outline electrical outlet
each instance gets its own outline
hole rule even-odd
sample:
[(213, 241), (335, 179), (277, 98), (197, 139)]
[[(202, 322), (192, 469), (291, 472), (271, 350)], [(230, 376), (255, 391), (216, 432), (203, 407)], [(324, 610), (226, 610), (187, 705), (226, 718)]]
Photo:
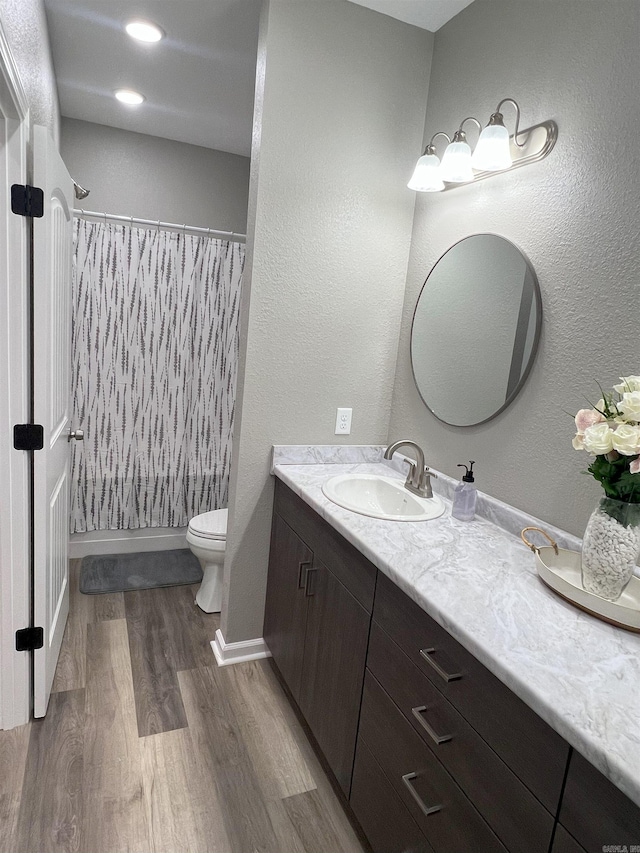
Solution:
[(338, 408), (337, 411), (335, 431), (336, 436), (340, 434), (346, 435), (350, 434), (351, 430), (352, 410), (351, 408)]

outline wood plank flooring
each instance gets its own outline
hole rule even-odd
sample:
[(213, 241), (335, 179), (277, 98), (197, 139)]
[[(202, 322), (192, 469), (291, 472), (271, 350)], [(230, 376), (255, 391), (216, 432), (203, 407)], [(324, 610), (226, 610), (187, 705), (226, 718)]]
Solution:
[(78, 590), (79, 561), (72, 561), (72, 602), (47, 718), (8, 732), (0, 732), (0, 853), (295, 853), (362, 853), (363, 849), (266, 660), (218, 668), (209, 644), (218, 626), (218, 617), (202, 613), (194, 602), (197, 585), (84, 597)]

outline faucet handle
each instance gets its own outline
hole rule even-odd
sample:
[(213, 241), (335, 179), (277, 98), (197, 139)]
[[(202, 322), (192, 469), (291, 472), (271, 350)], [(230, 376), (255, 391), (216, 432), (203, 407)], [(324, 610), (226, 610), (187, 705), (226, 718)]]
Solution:
[(421, 480), (421, 494), (428, 499), (434, 498), (431, 484), (431, 478), (437, 479), (437, 475), (430, 470), (428, 466), (425, 466)]
[(402, 460), (407, 463), (408, 467), (407, 475), (405, 485), (408, 488), (412, 486), (416, 486), (416, 479), (420, 476), (417, 465), (414, 461), (406, 457)]

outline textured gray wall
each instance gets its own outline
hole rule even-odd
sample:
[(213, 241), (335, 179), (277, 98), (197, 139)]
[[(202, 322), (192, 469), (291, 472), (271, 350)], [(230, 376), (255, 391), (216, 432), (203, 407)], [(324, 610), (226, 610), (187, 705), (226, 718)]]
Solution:
[[(640, 371), (640, 340), (638, 335), (640, 186), (635, 140), (640, 137), (640, 113), (637, 109), (637, 82), (640, 77), (640, 4), (616, 0), (603, 4), (567, 0), (522, 2), (507, 0), (477, 0), (436, 33), (425, 129), (428, 137), (438, 129), (451, 133), (463, 117), (472, 114), (485, 122), (501, 97), (512, 96), (521, 104), (524, 127), (551, 117), (559, 124), (559, 140), (552, 154), (542, 163), (443, 194), (418, 194), (389, 434), (389, 438), (407, 434), (423, 444), (429, 464), (457, 477), (456, 463), (476, 459), (478, 488), (581, 536), (589, 514), (602, 490), (594, 480), (582, 474), (588, 457), (572, 449), (573, 422), (567, 414), (598, 398), (597, 381), (608, 387), (620, 376)], [(498, 232), (517, 244), (532, 261), (542, 287), (543, 333), (535, 367), (518, 399), (494, 421), (480, 427), (454, 428), (439, 423), (423, 405), (413, 384), (409, 356), (409, 330), (416, 299), (431, 266), (450, 245), (474, 232)]]
[(31, 110), (31, 123), (45, 126), (49, 129), (57, 145), (59, 144), (59, 132), (60, 116), (56, 84), (50, 50), (43, 0), (0, 0), (0, 19), (11, 48)]
[[(247, 266), (252, 272), (245, 282), (241, 327), (241, 358), (230, 499), (231, 510), (225, 569), (227, 604), (221, 628), (228, 643), (261, 636), (273, 485), (268, 470), (272, 443), (377, 443), (386, 439), (414, 202), (406, 183), (421, 147), (432, 35), (351, 3), (272, 0), (264, 9), (258, 63), (258, 92), (253, 154)], [(353, 434), (341, 439), (334, 434), (336, 406), (353, 406)]]
[(80, 184), (91, 191), (90, 197), (77, 204), (89, 210), (153, 219), (245, 233), (246, 224), (250, 159), (245, 157), (69, 118), (63, 118), (61, 128), (61, 153), (69, 171)]

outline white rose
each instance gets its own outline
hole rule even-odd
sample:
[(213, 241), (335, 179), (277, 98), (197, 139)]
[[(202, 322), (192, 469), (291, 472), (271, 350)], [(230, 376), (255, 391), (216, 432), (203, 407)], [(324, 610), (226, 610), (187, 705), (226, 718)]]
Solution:
[(634, 376), (620, 377), (621, 383), (613, 386), (614, 390), (621, 394), (628, 392), (640, 391), (640, 376), (632, 375)]
[(626, 456), (634, 456), (640, 453), (640, 427), (627, 424), (623, 424), (618, 426), (613, 435), (613, 448), (620, 454)]
[(584, 447), (590, 454), (597, 455), (604, 455), (613, 451), (613, 436), (614, 432), (606, 422), (588, 427), (585, 431), (583, 437)]
[(623, 393), (622, 399), (618, 404), (619, 411), (629, 420), (636, 421), (640, 421), (640, 390), (637, 390)]

